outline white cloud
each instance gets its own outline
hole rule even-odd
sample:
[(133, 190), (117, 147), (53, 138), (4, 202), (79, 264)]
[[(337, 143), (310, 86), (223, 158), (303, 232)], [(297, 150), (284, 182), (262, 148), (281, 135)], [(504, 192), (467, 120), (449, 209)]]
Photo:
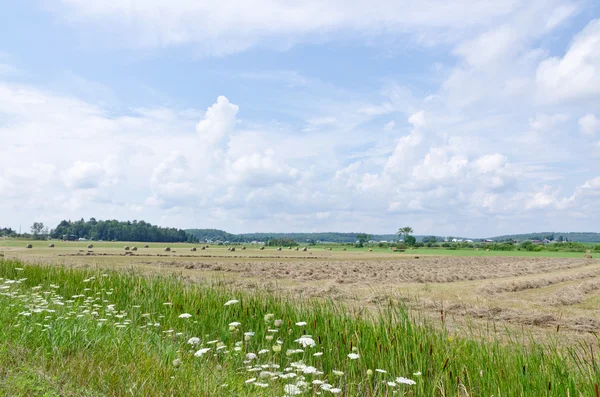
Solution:
[(95, 188), (100, 185), (104, 177), (105, 172), (100, 164), (91, 162), (76, 161), (73, 166), (66, 171), (63, 178), (66, 186), (70, 188), (83, 189)]
[(396, 124), (394, 120), (392, 120), (390, 121), (384, 125), (384, 131), (389, 132), (391, 132), (394, 128)]
[(310, 0), (294, 3), (284, 1), (260, 0), (250, 3), (237, 0), (229, 0), (224, 3), (212, 0), (201, 2), (190, 0), (137, 0), (125, 2), (117, 0), (62, 0), (62, 7), (55, 7), (54, 12), (68, 23), (97, 24), (110, 27), (119, 34), (120, 44), (151, 47), (172, 45), (193, 44), (209, 54), (225, 54), (246, 49), (259, 44), (264, 44), (274, 47), (286, 47), (296, 42), (317, 38), (325, 41), (335, 33), (367, 37), (387, 33), (407, 35), (423, 42), (438, 40), (445, 36), (450, 38), (480, 26), (485, 26), (498, 18), (509, 14), (520, 6), (513, 0), (493, 0), (484, 2), (473, 0), (461, 0), (450, 3), (438, 0), (430, 0), (418, 2), (403, 0), (399, 1), (379, 0), (369, 3), (334, 0)]
[(600, 94), (600, 20), (596, 19), (592, 21), (575, 37), (563, 58), (555, 57), (549, 58), (540, 63), (536, 75), (536, 80), (539, 91), (540, 100), (553, 102), (577, 100), (588, 98), (598, 98)]
[(227, 136), (233, 132), (236, 122), (236, 116), (239, 109), (237, 105), (231, 104), (225, 96), (219, 96), (216, 103), (207, 109), (204, 119), (199, 122), (196, 126), (196, 130), (202, 141), (205, 141), (209, 144), (214, 144), (219, 142), (222, 138)]
[(580, 127), (582, 132), (586, 135), (590, 137), (594, 137), (596, 133), (600, 130), (600, 120), (593, 114), (590, 113), (580, 118), (578, 123)]

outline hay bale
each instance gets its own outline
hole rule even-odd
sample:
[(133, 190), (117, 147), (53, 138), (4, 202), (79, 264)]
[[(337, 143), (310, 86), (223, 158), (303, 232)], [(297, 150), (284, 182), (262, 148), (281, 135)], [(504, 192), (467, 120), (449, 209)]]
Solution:
[(266, 247), (262, 246), (261, 245), (260, 250), (264, 250), (265, 248)]
[(278, 246), (277, 251), (281, 251), (282, 249), (283, 248), (279, 247)]
[(129, 246), (125, 246), (124, 249), (125, 251), (129, 251), (130, 249), (130, 247)]
[(300, 249), (297, 247), (295, 247), (295, 250), (298, 251)]
[(165, 247), (164, 250), (164, 252), (170, 252), (171, 251), (170, 247)]
[(307, 251), (307, 247), (303, 247), (302, 250), (302, 251), (306, 252)]
[(348, 248), (343, 248), (343, 251), (346, 251), (347, 249)]
[(293, 247), (288, 247), (289, 250), (293, 249), (291, 248)]
[(93, 244), (88, 244), (87, 248), (90, 249), (92, 249), (94, 247)]
[(585, 254), (584, 258), (587, 259), (592, 259), (592, 255), (590, 254)]
[(144, 247), (145, 248), (149, 248), (149, 245), (146, 244)]
[(138, 249), (136, 246), (132, 247), (131, 251), (132, 250), (133, 251), (137, 251)]
[(236, 251), (235, 247), (231, 247), (231, 249), (229, 249), (233, 252)]
[(242, 246), (242, 250), (246, 250), (246, 249), (245, 245), (243, 248)]
[(490, 251), (489, 247), (487, 250), (486, 248), (486, 252), (490, 252)]
[(26, 247), (28, 249), (29, 249), (33, 248), (32, 244), (28, 244)]
[(196, 252), (197, 250), (197, 248), (196, 247), (192, 247), (191, 250), (192, 252)]
[(371, 252), (373, 251), (370, 247), (368, 251)]
[(205, 250), (207, 248), (203, 246), (202, 245), (201, 250)]
[(54, 248), (55, 246), (55, 245), (51, 243), (50, 245), (49, 243), (49, 248)]

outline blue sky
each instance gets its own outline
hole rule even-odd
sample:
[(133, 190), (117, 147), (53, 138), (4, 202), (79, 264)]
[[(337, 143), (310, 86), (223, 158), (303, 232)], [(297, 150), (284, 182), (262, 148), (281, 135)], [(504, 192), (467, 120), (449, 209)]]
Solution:
[(0, 22), (0, 225), (18, 228), (39, 220), (53, 226), (62, 219), (97, 218), (140, 219), (168, 226), (221, 228), (233, 232), (278, 231), (363, 231), (387, 234), (408, 223), (420, 234), (485, 236), (528, 231), (597, 231), (600, 207), (600, 6), (597, 1), (540, 0), (440, 1), (307, 1), (296, 4), (284, 1), (102, 0), (32, 0), (5, 4)]

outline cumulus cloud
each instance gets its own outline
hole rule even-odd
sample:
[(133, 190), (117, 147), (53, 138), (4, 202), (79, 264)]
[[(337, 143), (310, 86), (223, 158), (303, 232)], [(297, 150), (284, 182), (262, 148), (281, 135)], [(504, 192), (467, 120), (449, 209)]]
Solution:
[(575, 37), (563, 58), (555, 57), (549, 58), (540, 63), (536, 75), (536, 80), (542, 101), (562, 101), (579, 100), (587, 98), (598, 98), (600, 94), (600, 20), (596, 19), (592, 21)]
[(63, 178), (66, 186), (70, 188), (84, 189), (95, 188), (99, 186), (105, 174), (101, 164), (91, 162), (77, 161), (65, 173)]
[(196, 130), (200, 138), (210, 144), (218, 143), (221, 139), (232, 133), (235, 127), (236, 122), (236, 118), (239, 108), (237, 105), (231, 104), (225, 96), (219, 96), (216, 103), (208, 108), (203, 119), (196, 126)]

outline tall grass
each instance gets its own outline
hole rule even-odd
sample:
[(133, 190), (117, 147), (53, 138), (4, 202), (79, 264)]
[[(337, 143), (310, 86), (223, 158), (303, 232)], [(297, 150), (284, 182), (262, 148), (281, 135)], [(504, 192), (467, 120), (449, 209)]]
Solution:
[[(401, 305), (391, 302), (373, 316), (350, 313), (345, 307), (330, 301), (297, 301), (266, 293), (249, 293), (215, 285), (188, 284), (176, 277), (144, 277), (131, 272), (106, 272), (26, 265), (17, 261), (0, 260), (0, 389), (7, 390), (7, 395), (123, 396), (127, 395), (270, 396), (296, 395), (391, 396), (594, 396), (600, 373), (593, 354), (575, 347), (567, 351), (555, 349), (532, 340), (522, 343), (515, 336), (510, 344), (468, 337), (454, 338), (432, 326), (414, 323)], [(303, 346), (297, 341), (307, 334), (316, 346)], [(194, 354), (204, 348), (209, 350), (203, 354)], [(190, 318), (179, 318), (186, 312)]]

